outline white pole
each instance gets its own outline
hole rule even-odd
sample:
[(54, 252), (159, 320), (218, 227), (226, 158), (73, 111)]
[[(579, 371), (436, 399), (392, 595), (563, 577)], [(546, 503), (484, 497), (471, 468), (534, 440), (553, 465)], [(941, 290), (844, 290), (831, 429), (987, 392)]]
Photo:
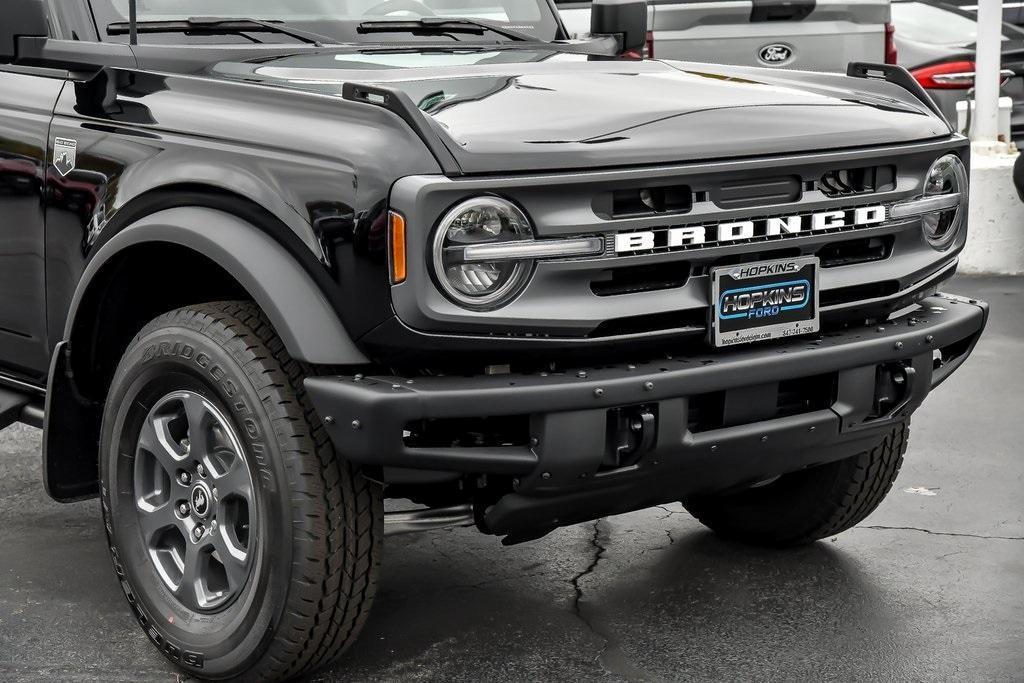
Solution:
[(978, 6), (977, 39), (975, 79), (975, 118), (972, 128), (974, 141), (985, 143), (993, 143), (997, 141), (998, 127), (998, 102), (1000, 87), (1000, 79), (1002, 40), (1002, 9), (1000, 0), (980, 0)]

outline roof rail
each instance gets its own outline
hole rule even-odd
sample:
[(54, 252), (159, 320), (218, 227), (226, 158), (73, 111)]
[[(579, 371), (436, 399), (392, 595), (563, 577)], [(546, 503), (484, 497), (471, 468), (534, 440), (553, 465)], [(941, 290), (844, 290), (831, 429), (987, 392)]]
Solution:
[(438, 133), (433, 129), (429, 120), (417, 107), (406, 93), (396, 89), (381, 86), (347, 82), (343, 84), (342, 93), (343, 99), (380, 107), (393, 113), (401, 118), (425, 144), (438, 162), (444, 174), (450, 176), (462, 175), (462, 170), (454, 156), (444, 143)]
[(851, 62), (848, 66), (847, 73), (848, 77), (881, 79), (901, 87), (912, 94), (919, 100), (933, 113), (948, 124), (945, 116), (935, 102), (927, 92), (913, 77), (906, 69), (898, 65), (860, 62)]

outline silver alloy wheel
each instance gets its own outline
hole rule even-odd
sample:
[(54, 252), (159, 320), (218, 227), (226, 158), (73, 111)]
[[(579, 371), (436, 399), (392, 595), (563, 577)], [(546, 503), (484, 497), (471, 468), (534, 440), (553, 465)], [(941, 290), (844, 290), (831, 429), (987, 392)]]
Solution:
[(144, 547), (163, 583), (187, 609), (213, 612), (224, 607), (245, 588), (254, 556), (256, 509), (255, 490), (242, 445), (230, 422), (212, 402), (195, 392), (175, 391), (158, 400), (143, 422), (137, 442), (133, 478), (135, 504)]

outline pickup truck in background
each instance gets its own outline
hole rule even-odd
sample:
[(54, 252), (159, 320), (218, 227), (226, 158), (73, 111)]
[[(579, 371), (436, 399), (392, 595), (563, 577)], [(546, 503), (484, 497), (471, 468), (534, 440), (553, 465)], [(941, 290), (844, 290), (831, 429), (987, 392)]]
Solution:
[[(649, 0), (648, 55), (666, 59), (694, 60), (714, 63), (844, 72), (851, 61), (896, 63), (890, 15), (890, 0), (856, 0), (849, 2), (825, 0), (722, 0), (711, 2), (688, 0)], [(584, 35), (590, 31), (591, 0), (555, 0), (569, 35)]]

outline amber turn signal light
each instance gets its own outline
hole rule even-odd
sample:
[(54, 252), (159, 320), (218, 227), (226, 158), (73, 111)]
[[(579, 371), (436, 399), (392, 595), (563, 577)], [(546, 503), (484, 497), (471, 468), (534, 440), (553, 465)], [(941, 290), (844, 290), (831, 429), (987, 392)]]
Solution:
[(406, 226), (404, 216), (394, 211), (389, 211), (389, 232), (391, 279), (392, 284), (398, 284), (404, 282), (406, 278)]

